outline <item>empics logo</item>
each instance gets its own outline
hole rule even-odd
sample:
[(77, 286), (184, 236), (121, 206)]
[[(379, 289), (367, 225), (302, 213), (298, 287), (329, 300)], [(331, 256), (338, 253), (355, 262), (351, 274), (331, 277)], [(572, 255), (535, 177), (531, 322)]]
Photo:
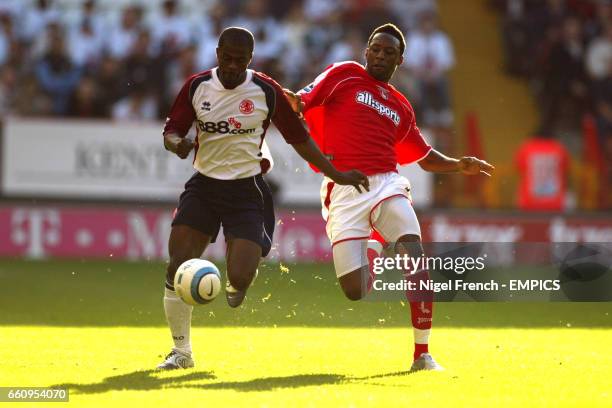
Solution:
[(374, 98), (370, 92), (366, 91), (361, 91), (356, 94), (356, 101), (361, 104), (365, 105), (376, 110), (379, 114), (388, 118), (393, 121), (394, 125), (397, 126), (400, 124), (400, 117), (398, 113), (390, 108), (386, 106)]

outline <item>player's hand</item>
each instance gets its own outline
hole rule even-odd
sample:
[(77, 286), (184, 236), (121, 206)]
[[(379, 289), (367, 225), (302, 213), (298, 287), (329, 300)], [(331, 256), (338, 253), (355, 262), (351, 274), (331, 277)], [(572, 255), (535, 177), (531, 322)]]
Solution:
[(462, 157), (459, 161), (459, 171), (464, 174), (469, 175), (474, 175), (483, 174), (490, 177), (495, 167), (483, 160), (481, 160), (475, 157)]
[(185, 137), (180, 137), (172, 135), (167, 135), (165, 138), (165, 145), (168, 150), (176, 154), (179, 158), (183, 159), (187, 158), (190, 153), (193, 149), (195, 144), (192, 140)]
[(288, 89), (284, 88), (283, 87), (283, 91), (289, 102), (291, 107), (294, 112), (301, 116), (304, 108), (304, 104), (301, 100), (301, 96), (297, 94)]
[(361, 172), (357, 170), (349, 170), (351, 171), (339, 172), (331, 179), (336, 183), (340, 185), (353, 185), (360, 193), (362, 192), (361, 187), (366, 191), (369, 191), (369, 181), (366, 175)]

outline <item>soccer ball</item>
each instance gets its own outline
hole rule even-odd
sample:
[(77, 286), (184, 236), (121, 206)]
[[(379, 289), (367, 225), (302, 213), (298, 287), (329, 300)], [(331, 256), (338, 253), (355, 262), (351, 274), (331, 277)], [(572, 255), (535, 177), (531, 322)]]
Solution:
[(221, 280), (219, 270), (212, 262), (198, 258), (186, 261), (179, 266), (175, 275), (174, 282), (175, 291), (184, 302), (191, 305), (197, 305), (209, 303), (216, 298), (220, 291), (221, 287)]

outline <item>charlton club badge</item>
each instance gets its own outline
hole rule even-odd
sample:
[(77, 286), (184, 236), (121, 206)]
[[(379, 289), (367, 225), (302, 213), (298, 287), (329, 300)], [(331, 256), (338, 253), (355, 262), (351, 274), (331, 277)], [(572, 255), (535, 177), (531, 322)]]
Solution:
[(241, 113), (246, 114), (251, 114), (254, 110), (254, 106), (253, 102), (249, 99), (243, 99), (239, 105), (239, 109)]

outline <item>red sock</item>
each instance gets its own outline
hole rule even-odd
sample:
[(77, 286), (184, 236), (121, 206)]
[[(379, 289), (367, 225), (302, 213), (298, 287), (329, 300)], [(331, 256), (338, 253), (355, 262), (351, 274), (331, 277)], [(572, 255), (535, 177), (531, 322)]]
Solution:
[(428, 353), (428, 344), (423, 344), (415, 343), (414, 353), (413, 356), (413, 360), (417, 360), (423, 353)]
[[(433, 305), (433, 294), (428, 291), (416, 291), (406, 291), (406, 296), (410, 304), (412, 325), (415, 329), (424, 330), (428, 330), (432, 328)], [(414, 355), (415, 360), (420, 357), (421, 353), (428, 353), (428, 344), (415, 342)], [(423, 279), (429, 279), (429, 274), (425, 271), (411, 276), (410, 280), (417, 282)]]

